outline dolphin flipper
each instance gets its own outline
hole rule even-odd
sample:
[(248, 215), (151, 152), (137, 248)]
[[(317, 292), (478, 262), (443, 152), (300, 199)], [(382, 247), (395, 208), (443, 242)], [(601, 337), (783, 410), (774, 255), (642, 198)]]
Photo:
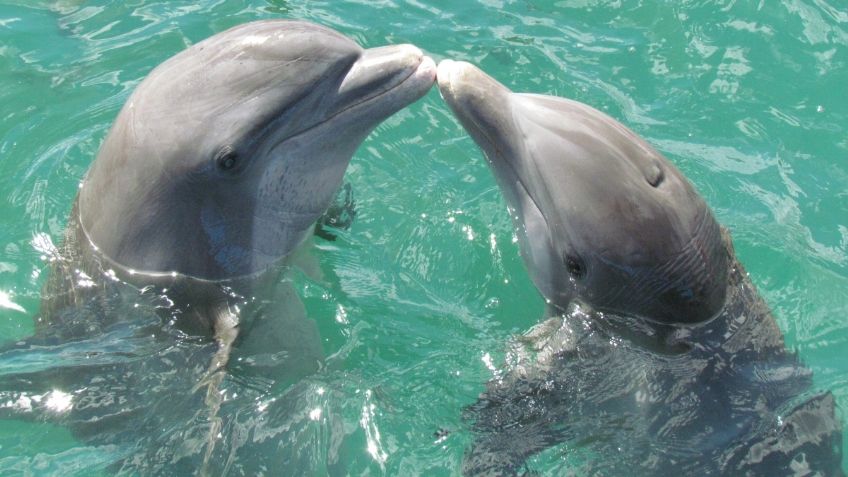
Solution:
[(842, 468), (842, 434), (835, 401), (831, 392), (826, 392), (810, 399), (795, 407), (783, 419), (782, 425), (771, 435), (766, 436), (761, 442), (751, 445), (736, 466), (739, 475), (787, 475), (790, 471), (798, 475), (811, 475), (844, 476)]
[(356, 204), (353, 194), (351, 183), (345, 183), (339, 191), (334, 201), (327, 210), (318, 220), (315, 226), (314, 235), (329, 241), (336, 241), (336, 235), (331, 229), (346, 230), (350, 228), (356, 215)]

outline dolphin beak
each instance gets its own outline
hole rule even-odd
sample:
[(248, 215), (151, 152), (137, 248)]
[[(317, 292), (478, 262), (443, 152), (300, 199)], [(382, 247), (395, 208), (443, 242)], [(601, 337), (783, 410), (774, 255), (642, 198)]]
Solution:
[(458, 108), (460, 113), (473, 114), (474, 116), (493, 115), (498, 111), (503, 115), (503, 108), (508, 100), (511, 91), (496, 80), (472, 64), (463, 61), (443, 60), (438, 64), (437, 75), (438, 84), (441, 94), (452, 108)]
[(440, 92), (444, 99), (450, 103), (456, 100), (456, 93), (452, 86), (461, 84), (466, 73), (473, 72), (473, 66), (467, 62), (445, 59), (438, 64), (437, 71), (437, 81)]
[(420, 49), (410, 44), (402, 44), (366, 49), (350, 69), (339, 87), (339, 95), (349, 97), (354, 102), (379, 96), (397, 87), (412, 77), (422, 76), (426, 83), (428, 72), (430, 77), (428, 87), (434, 82), (433, 71), (435, 67), (433, 61), (424, 55)]
[(487, 153), (500, 152), (502, 156), (512, 145), (509, 141), (516, 129), (512, 113), (512, 91), (472, 64), (463, 61), (443, 60), (438, 64), (437, 75), (438, 87), (443, 98), (468, 132)]

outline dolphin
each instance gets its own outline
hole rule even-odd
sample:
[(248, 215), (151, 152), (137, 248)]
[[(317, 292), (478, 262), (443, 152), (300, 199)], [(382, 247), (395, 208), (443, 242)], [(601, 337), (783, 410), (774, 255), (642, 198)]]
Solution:
[[(271, 364), (260, 372), (267, 380), (274, 363), (287, 369), (286, 377), (308, 374), (319, 367), (322, 356), (316, 328), (304, 316), (295, 292), (287, 285), (283, 274), (310, 240), (315, 225), (334, 200), (352, 156), (369, 133), (386, 118), (425, 95), (435, 81), (435, 63), (412, 44), (364, 49), (332, 29), (301, 21), (269, 20), (242, 24), (194, 44), (153, 69), (128, 98), (81, 183), (61, 247), (55, 250), (34, 337), (5, 350), (6, 363), (29, 362), (17, 376), (11, 364), (3, 374), (7, 408), (57, 415), (56, 401), (66, 421), (89, 443), (113, 443), (116, 436), (163, 411), (149, 427), (159, 433), (174, 421), (181, 398), (190, 409), (198, 400), (181, 396), (204, 394), (208, 415), (189, 419), (209, 421), (202, 472), (207, 472), (221, 426), (222, 379), (236, 341)], [(152, 411), (139, 399), (146, 393), (168, 402)], [(186, 436), (177, 428), (168, 446), (185, 445)], [(52, 345), (62, 361), (45, 353)], [(139, 324), (120, 323), (140, 314)], [(150, 312), (166, 318), (164, 328)], [(283, 301), (297, 302), (287, 307), (277, 304)], [(140, 305), (143, 312), (127, 312)]]
[(513, 364), (501, 378), (490, 381), (477, 403), (465, 410), (477, 437), (464, 458), (463, 472), (469, 475), (506, 475), (518, 473), (529, 457), (559, 443), (584, 475), (791, 475), (841, 475), (842, 433), (832, 394), (813, 392), (811, 374), (786, 347), (774, 318), (734, 253), (729, 233), (721, 226), (693, 186), (672, 163), (620, 122), (587, 105), (559, 97), (515, 93), (470, 63), (446, 60), (438, 64), (438, 86), (444, 100), (484, 154), (506, 200), (519, 240), (519, 250), (535, 285), (548, 304), (550, 317), (522, 336), (507, 355)]
[(221, 339), (239, 325), (230, 296), (249, 297), (266, 278), (277, 279), (279, 268), (312, 233), (313, 227), (332, 202), (352, 155), (371, 130), (389, 116), (423, 96), (434, 81), (435, 64), (412, 44), (365, 49), (333, 30), (304, 22), (273, 20), (242, 24), (194, 45), (156, 67), (134, 91), (119, 114), (80, 187), (66, 241), (83, 258), (137, 286), (165, 284), (179, 303), (193, 308), (185, 326), (206, 328)]

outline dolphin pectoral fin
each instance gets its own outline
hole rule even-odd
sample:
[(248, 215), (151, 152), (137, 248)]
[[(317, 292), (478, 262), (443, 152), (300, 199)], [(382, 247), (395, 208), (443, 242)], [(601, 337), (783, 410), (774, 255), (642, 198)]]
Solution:
[(337, 236), (331, 229), (344, 230), (349, 229), (356, 215), (355, 201), (350, 183), (345, 183), (339, 191), (334, 201), (323, 215), (320, 217), (315, 226), (314, 235), (329, 241), (335, 241)]
[(207, 404), (210, 404), (210, 393), (217, 389), (223, 378), (223, 373), (229, 361), (233, 346), (239, 333), (239, 316), (228, 304), (224, 303), (213, 312), (214, 316), (210, 320), (213, 324), (215, 340), (217, 344), (217, 350), (211, 360), (206, 373), (191, 390), (195, 392), (203, 388), (207, 388)]
[(507, 432), (499, 432), (488, 435), (486, 439), (479, 440), (467, 450), (463, 457), (462, 470), (462, 475), (471, 476), (486, 475), (509, 476), (518, 476), (537, 475), (534, 471), (527, 466), (526, 459), (532, 455), (563, 439), (563, 432), (538, 422), (516, 427)]
[(335, 241), (337, 237), (336, 235), (327, 229), (325, 227), (321, 222), (317, 222), (314, 228), (314, 235), (325, 240), (330, 241)]
[(278, 385), (292, 382), (316, 372), (323, 366), (324, 356), (319, 332), (315, 321), (307, 317), (305, 308), (290, 280), (275, 285), (274, 294), (254, 316), (234, 351), (234, 358), (231, 368), (232, 373), (241, 376), (258, 377)]
[(792, 409), (783, 419), (782, 424), (775, 434), (749, 447), (745, 456), (736, 469), (743, 475), (747, 469), (755, 469), (758, 476), (763, 469), (768, 469), (769, 473), (764, 475), (787, 475), (793, 472), (797, 475), (814, 475), (845, 476), (842, 466), (842, 427), (834, 397), (830, 391), (810, 399)]
[(221, 303), (213, 312), (211, 319), (214, 329), (214, 336), (218, 346), (206, 373), (195, 386), (192, 391), (196, 392), (201, 389), (206, 388), (206, 395), (204, 401), (208, 411), (209, 429), (203, 463), (198, 475), (209, 475), (209, 466), (219, 434), (223, 426), (223, 419), (217, 415), (224, 399), (220, 387), (225, 375), (225, 371), (231, 356), (233, 347), (239, 333), (239, 316), (228, 303)]
[[(320, 262), (313, 252), (315, 241), (313, 236), (308, 236), (292, 253), (287, 260), (289, 265), (299, 270), (311, 280), (321, 283), (325, 282), (324, 272), (321, 268)], [(316, 236), (317, 234), (317, 224), (316, 226)]]

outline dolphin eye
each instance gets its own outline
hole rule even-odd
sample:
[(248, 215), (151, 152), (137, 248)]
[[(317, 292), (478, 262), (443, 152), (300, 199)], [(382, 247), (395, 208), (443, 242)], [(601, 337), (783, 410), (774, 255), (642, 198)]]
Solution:
[(239, 163), (239, 157), (236, 151), (229, 145), (221, 148), (215, 156), (215, 162), (218, 169), (227, 172), (236, 170)]
[(579, 257), (572, 255), (567, 255), (565, 260), (565, 264), (568, 271), (570, 275), (576, 279), (584, 278), (586, 272), (586, 268), (583, 262)]
[(654, 188), (658, 187), (664, 180), (665, 176), (663, 169), (657, 164), (652, 164), (649, 169), (646, 175), (647, 182)]

